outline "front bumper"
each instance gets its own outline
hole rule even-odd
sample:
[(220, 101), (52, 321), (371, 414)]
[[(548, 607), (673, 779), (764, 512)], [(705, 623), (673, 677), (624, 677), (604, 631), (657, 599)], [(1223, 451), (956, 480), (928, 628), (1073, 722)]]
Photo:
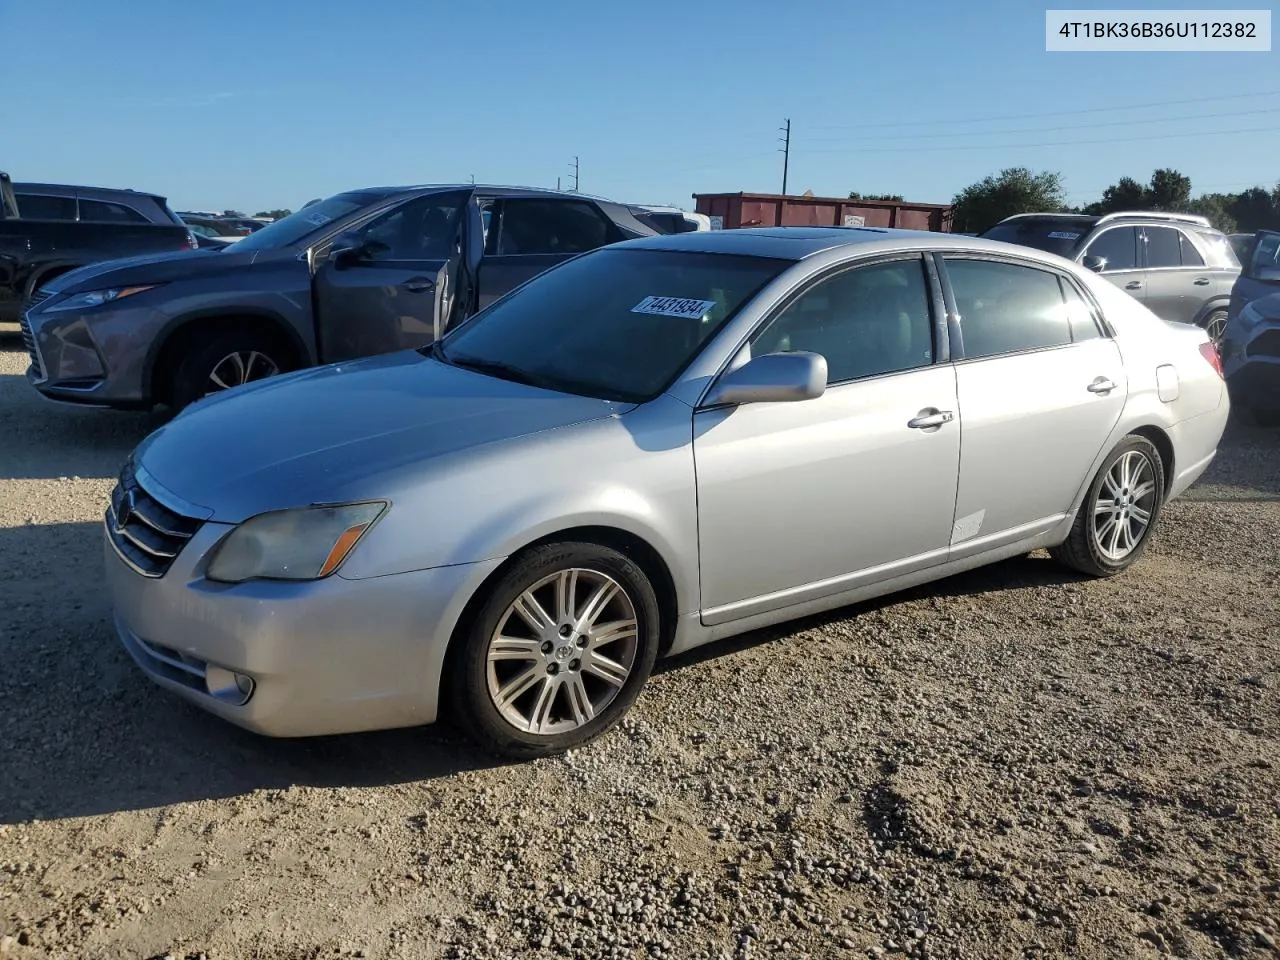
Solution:
[(1266, 412), (1280, 412), (1280, 321), (1266, 320), (1242, 333), (1237, 323), (1228, 326), (1221, 346), (1223, 365), (1229, 392), (1233, 403), (1238, 406)]
[(28, 382), (47, 398), (63, 402), (128, 409), (152, 407), (147, 366), (150, 348), (167, 323), (167, 317), (153, 308), (122, 303), (83, 312), (44, 311), (42, 302), (29, 308), (20, 318), (21, 330), (31, 361), (27, 371)]
[[(234, 724), (268, 736), (293, 737), (343, 733), (417, 725), (435, 721), (445, 648), (469, 594), (501, 561), (461, 565), (360, 580), (333, 576), (321, 581), (295, 583), (259, 581), (229, 586), (203, 579), (205, 556), (232, 527), (210, 522), (198, 530), (161, 578), (143, 577), (122, 559), (108, 537), (103, 536), (107, 577), (118, 638), (141, 669), (159, 685)], [(251, 679), (251, 696), (242, 704), (230, 677)]]

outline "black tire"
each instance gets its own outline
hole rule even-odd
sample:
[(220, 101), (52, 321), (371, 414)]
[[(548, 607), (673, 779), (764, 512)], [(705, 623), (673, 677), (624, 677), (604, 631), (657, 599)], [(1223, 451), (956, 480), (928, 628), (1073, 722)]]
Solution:
[[(452, 656), (446, 677), (451, 718), (481, 749), (496, 755), (521, 760), (561, 753), (589, 742), (614, 726), (634, 703), (656, 660), (660, 634), (660, 611), (655, 591), (642, 569), (624, 554), (596, 543), (563, 542), (534, 547), (518, 560), (495, 584), (458, 640), (462, 647)], [(538, 583), (573, 570), (585, 571), (573, 580), (576, 591), (571, 609), (586, 608), (585, 598), (611, 580), (626, 597), (609, 599), (600, 616), (624, 614), (623, 618), (599, 622), (600, 626), (635, 622), (635, 636), (604, 641), (596, 650), (618, 651), (617, 662), (629, 660), (629, 671), (620, 685), (609, 684), (587, 669), (587, 651), (579, 661), (575, 649), (596, 642), (572, 631), (562, 635), (565, 616), (556, 616), (543, 633), (534, 631), (513, 607), (518, 599)], [(497, 694), (519, 688), (528, 692), (510, 698), (507, 710), (536, 717), (539, 704), (546, 703), (546, 719), (556, 725), (577, 724), (571, 728), (540, 733), (518, 727), (495, 701)], [(489, 653), (500, 627), (504, 636), (515, 636), (520, 644), (542, 643), (539, 649), (513, 651), (510, 660), (495, 661), (491, 673)], [(570, 689), (598, 691), (602, 705), (588, 720), (566, 715), (576, 706)], [(558, 589), (554, 583), (544, 584), (534, 594), (546, 611), (545, 591)], [(520, 684), (521, 677), (529, 677), (527, 689)], [(544, 672), (559, 679), (546, 679)]]
[(1219, 342), (1225, 329), (1228, 313), (1226, 309), (1215, 309), (1206, 316), (1200, 324), (1214, 342)]
[(213, 379), (216, 373), (224, 384), (234, 379), (226, 371), (235, 368), (229, 358), (239, 357), (242, 368), (248, 360), (245, 383), (288, 371), (290, 367), (286, 353), (281, 349), (278, 338), (249, 327), (236, 326), (213, 334), (210, 338), (189, 343), (173, 368), (166, 399), (174, 414), (219, 388)]
[[(1128, 436), (1107, 456), (1090, 485), (1079, 508), (1069, 536), (1065, 542), (1049, 549), (1051, 556), (1066, 567), (1093, 577), (1109, 577), (1121, 573), (1142, 556), (1159, 516), (1165, 495), (1165, 472), (1162, 458), (1153, 444), (1142, 436), (1134, 434)], [(1116, 502), (1116, 515), (1102, 515), (1108, 518), (1101, 521), (1106, 533), (1101, 536), (1095, 522), (1098, 516), (1096, 508), (1112, 470), (1130, 454), (1139, 454), (1150, 479), (1139, 483), (1134, 489), (1144, 494), (1127, 508)], [(1108, 553), (1100, 542), (1111, 534), (1123, 522), (1131, 532), (1130, 513), (1135, 507), (1148, 513), (1148, 519), (1135, 543), (1120, 556)], [(1106, 527), (1107, 519), (1115, 520), (1115, 527)], [(1149, 494), (1145, 493), (1147, 481), (1152, 484)], [(1131, 492), (1126, 488), (1121, 499), (1127, 498)]]

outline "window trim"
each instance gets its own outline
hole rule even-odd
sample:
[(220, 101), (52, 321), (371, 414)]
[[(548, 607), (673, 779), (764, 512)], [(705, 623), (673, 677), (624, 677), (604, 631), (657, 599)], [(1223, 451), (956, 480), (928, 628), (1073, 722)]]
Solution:
[(1082, 248), (1077, 262), (1081, 262), (1095, 242), (1106, 233), (1121, 230), (1135, 230), (1135, 257), (1138, 262), (1136, 266), (1117, 269), (1105, 269), (1098, 275), (1123, 274), (1133, 272), (1142, 272), (1146, 269), (1145, 264), (1146, 255), (1145, 242), (1140, 249), (1136, 238), (1146, 236), (1140, 232), (1144, 229), (1138, 224), (1129, 223), (1110, 225), (1099, 231), (1089, 238)]
[[(498, 210), (497, 218), (491, 217), (491, 225), (486, 241), (484, 258), (492, 258), (574, 257), (621, 241), (617, 224), (596, 204), (585, 197), (562, 197), (534, 195), (530, 196), (493, 197)], [(501, 252), (500, 246), (506, 227), (507, 204), (513, 202), (548, 202), (556, 204), (574, 204), (587, 207), (604, 224), (605, 242), (591, 249), (569, 252), (507, 253)], [(498, 229), (493, 230), (495, 219)], [(490, 246), (494, 252), (488, 253)]]
[[(929, 327), (932, 349), (930, 362), (914, 367), (857, 377), (828, 381), (826, 390), (854, 383), (861, 383), (913, 373), (950, 362), (949, 347), (940, 324), (945, 308), (940, 312), (941, 285), (934, 286), (938, 278), (930, 269), (929, 251), (916, 250), (877, 254), (854, 261), (834, 265), (809, 278), (774, 305), (733, 352), (729, 362), (711, 381), (712, 385), (734, 366), (734, 362), (744, 348), (755, 342), (769, 327), (799, 299), (826, 281), (852, 271), (882, 264), (915, 260), (920, 268), (929, 312)], [(940, 358), (942, 342), (947, 344), (948, 359)]]
[[(1150, 240), (1147, 234), (1148, 229), (1167, 229), (1172, 231), (1180, 237), (1186, 237), (1185, 233), (1174, 226), (1163, 224), (1144, 224), (1140, 226), (1142, 241), (1142, 252), (1143, 270), (1153, 272), (1163, 272), (1177, 270), (1199, 269), (1181, 263), (1181, 246), (1178, 251), (1179, 264), (1170, 266), (1151, 266), (1149, 258), (1149, 246)], [(1201, 252), (1197, 248), (1197, 253)]]
[[(79, 207), (78, 198), (73, 195), (36, 193), (36, 192), (24, 192), (20, 193), (15, 190), (14, 196), (18, 204), (20, 219), (29, 220), (36, 220), (42, 222), (65, 223), (79, 222)], [(55, 219), (30, 217), (22, 212), (22, 199), (26, 197), (47, 200), (56, 200), (71, 201), (75, 215), (72, 219), (54, 218)]]
[[(956, 304), (954, 290), (947, 269), (946, 260), (984, 261), (1037, 270), (1070, 283), (1089, 308), (1100, 331), (1102, 339), (1114, 339), (1114, 332), (1091, 292), (1068, 272), (1049, 264), (1024, 259), (1014, 256), (983, 251), (937, 251), (936, 255), (948, 305), (948, 332), (957, 338), (951, 345), (952, 364), (973, 363), (1066, 349), (1089, 341), (1076, 341), (1068, 320), (1068, 333), (1073, 338), (1064, 344), (1015, 350), (975, 357), (966, 356), (963, 347), (962, 317)], [(1068, 305), (1059, 285), (1059, 292), (1064, 308)]]
[(1206, 251), (1201, 248), (1192, 232), (1175, 227), (1180, 237), (1180, 257), (1181, 255), (1181, 243), (1189, 244), (1201, 260), (1199, 265), (1181, 263), (1180, 269), (1192, 270), (1196, 271), (1218, 269), (1210, 264)]
[[(98, 198), (77, 196), (76, 200), (77, 214), (77, 222), (101, 224), (144, 223), (152, 223), (152, 221), (139, 210), (131, 205), (118, 200), (103, 200)], [(128, 210), (137, 215), (140, 219), (136, 221), (102, 220), (92, 220), (84, 218), (82, 206), (84, 202), (118, 206)]]

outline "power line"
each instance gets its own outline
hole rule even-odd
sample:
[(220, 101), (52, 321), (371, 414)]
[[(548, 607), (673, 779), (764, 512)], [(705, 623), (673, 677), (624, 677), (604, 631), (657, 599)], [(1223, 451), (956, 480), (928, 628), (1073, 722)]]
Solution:
[[(1127, 105), (1053, 111), (1057, 115), (1076, 115), (1120, 111), (1152, 107), (1181, 105), (1235, 99), (1252, 98), (1279, 95), (1280, 90), (1259, 92), (1141, 103)], [(1043, 110), (1036, 113), (957, 119), (941, 119), (908, 121), (876, 124), (838, 125), (824, 125), (811, 127), (815, 130), (848, 129), (863, 130), (910, 126), (934, 126), (944, 124), (982, 123), (1002, 120), (1042, 118), (1045, 114)]]
[[(1051, 132), (1162, 123), (1280, 113), (1280, 106), (1247, 111), (1221, 112), (1165, 118), (1124, 120), (1066, 126), (1039, 127), (1002, 130), (885, 136), (877, 136), (877, 140), (916, 140), (953, 138), (959, 136), (1000, 136), (1014, 134)], [(822, 143), (826, 142), (835, 143), (846, 141), (847, 137), (820, 137), (810, 139), (805, 142)]]
[[(1132, 137), (1109, 138), (1084, 140), (1048, 141), (1033, 143), (960, 145), (938, 148), (944, 151), (975, 150), (1016, 150), (1052, 146), (1069, 146), (1099, 144), (1110, 144), (1154, 140), (1212, 136), (1223, 136), (1239, 134), (1276, 132), (1274, 126), (1259, 128), (1250, 128), (1231, 130), (1197, 130), (1189, 132)], [(919, 147), (907, 146), (884, 148), (860, 148), (844, 150), (817, 150), (811, 152), (822, 154), (880, 153), (899, 153), (915, 151)]]

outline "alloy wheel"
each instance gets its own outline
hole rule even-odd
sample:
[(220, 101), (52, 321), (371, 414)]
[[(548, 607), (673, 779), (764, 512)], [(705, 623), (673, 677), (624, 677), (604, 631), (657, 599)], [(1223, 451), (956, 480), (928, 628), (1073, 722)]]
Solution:
[(214, 364), (208, 378), (206, 396), (254, 381), (273, 376), (279, 373), (279, 367), (271, 357), (258, 351), (253, 350), (230, 353)]
[(1151, 522), (1157, 494), (1154, 470), (1147, 456), (1140, 451), (1130, 450), (1117, 459), (1105, 475), (1095, 500), (1093, 530), (1094, 543), (1101, 554), (1112, 562), (1121, 562), (1138, 547)]
[(1217, 313), (1209, 317), (1205, 325), (1205, 330), (1212, 341), (1216, 343), (1221, 340), (1227, 323), (1227, 315), (1224, 313)]
[(523, 591), (506, 609), (490, 637), (486, 654), (487, 689), (491, 700), (504, 720), (519, 731), (537, 735), (554, 735), (573, 731), (590, 722), (611, 704), (630, 678), (639, 650), (638, 620), (634, 601), (617, 581), (600, 571), (574, 567), (544, 577)]

